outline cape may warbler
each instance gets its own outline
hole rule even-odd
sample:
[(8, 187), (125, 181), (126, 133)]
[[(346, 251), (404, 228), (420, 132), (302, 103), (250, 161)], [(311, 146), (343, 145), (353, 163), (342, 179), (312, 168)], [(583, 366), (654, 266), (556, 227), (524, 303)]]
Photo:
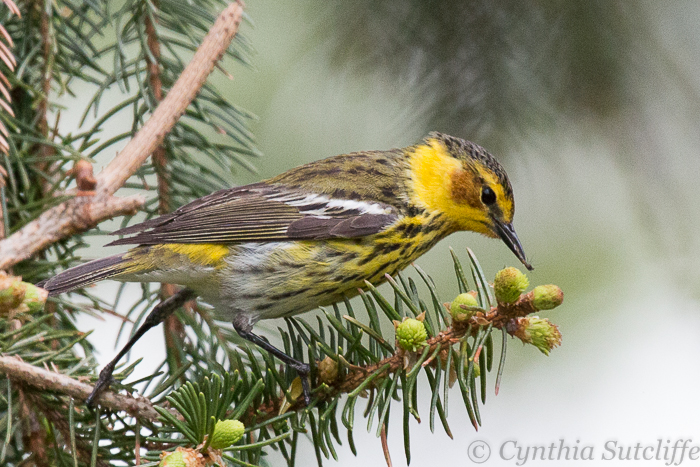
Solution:
[(472, 142), (433, 132), (419, 144), (406, 148), (345, 154), (306, 164), (263, 182), (219, 191), (192, 202), (171, 213), (115, 232), (127, 236), (111, 244), (137, 245), (127, 252), (74, 267), (41, 284), (55, 295), (107, 278), (123, 281), (176, 283), (187, 287), (216, 308), (218, 316), (230, 320), (240, 335), (268, 349), (302, 373), (308, 372), (308, 366), (289, 358), (250, 331), (258, 320), (294, 315), (356, 295), (366, 280), (375, 284), (400, 271), (452, 232), (467, 230), (502, 239), (526, 267), (531, 270), (512, 225), (514, 210), (513, 192), (505, 171), (492, 155)]

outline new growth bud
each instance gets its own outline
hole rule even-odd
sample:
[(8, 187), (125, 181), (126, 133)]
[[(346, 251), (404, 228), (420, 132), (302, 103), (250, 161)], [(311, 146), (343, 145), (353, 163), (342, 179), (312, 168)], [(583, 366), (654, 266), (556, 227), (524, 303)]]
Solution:
[(319, 373), (319, 377), (321, 381), (329, 385), (334, 383), (338, 378), (339, 372), (338, 363), (329, 357), (327, 355), (323, 360), (319, 362), (318, 367)]
[(517, 326), (515, 330), (514, 335), (522, 340), (524, 343), (533, 345), (546, 355), (555, 347), (560, 346), (562, 339), (561, 334), (557, 326), (551, 323), (549, 320), (540, 318), (536, 316), (530, 316), (517, 319)]
[(556, 285), (551, 284), (549, 285), (543, 285), (535, 287), (532, 291), (533, 295), (533, 305), (536, 310), (550, 310), (562, 304), (564, 296), (562, 290)]
[(40, 311), (43, 307), (48, 297), (48, 292), (41, 288), (37, 287), (32, 284), (26, 283), (26, 288), (23, 303), (28, 309), (29, 312), (31, 313)]
[(170, 453), (163, 457), (159, 463), (159, 467), (188, 467), (185, 458), (184, 453), (180, 451), (176, 451), (171, 453)]
[(7, 274), (0, 272), (0, 315), (6, 316), (14, 313), (23, 312), (36, 312), (41, 310), (48, 296), (48, 292), (31, 284), (21, 281), (20, 277), (7, 276)]
[(245, 427), (243, 423), (237, 420), (219, 420), (216, 424), (210, 445), (214, 449), (224, 449), (238, 442), (243, 436), (245, 429)]
[(162, 452), (159, 467), (206, 467), (210, 464), (201, 452), (195, 449), (189, 448), (179, 447), (173, 452)]
[(529, 285), (529, 281), (526, 275), (514, 267), (510, 267), (501, 270), (497, 273), (494, 282), (494, 293), (499, 303), (511, 304), (516, 302)]
[(457, 296), (450, 305), (450, 314), (455, 322), (461, 322), (469, 320), (477, 311), (469, 308), (480, 307), (473, 292), (468, 293), (464, 293)]
[[(480, 377), (481, 373), (480, 365), (475, 361), (473, 364), (473, 370), (474, 378), (476, 378)], [(465, 370), (467, 370), (468, 365), (468, 361), (465, 361)]]
[(415, 352), (426, 344), (427, 336), (426, 328), (422, 321), (412, 318), (408, 318), (399, 324), (395, 322), (396, 330), (396, 337), (398, 344), (403, 350)]

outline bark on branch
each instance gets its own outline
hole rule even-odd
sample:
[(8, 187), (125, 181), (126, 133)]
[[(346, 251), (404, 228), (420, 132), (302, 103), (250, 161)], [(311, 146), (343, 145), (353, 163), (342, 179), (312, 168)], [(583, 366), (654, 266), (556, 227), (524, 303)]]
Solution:
[[(112, 196), (136, 171), (154, 151), (181, 116), (198, 93), (209, 75), (225, 52), (237, 32), (243, 13), (243, 3), (239, 1), (228, 6), (219, 16), (192, 59), (170, 91), (136, 135), (97, 177), (96, 195), (86, 200), (82, 197), (74, 198), (48, 210), (35, 220), (0, 242), (0, 269), (6, 269), (57, 241), (93, 227), (103, 220), (135, 210), (141, 205), (134, 205), (136, 197), (126, 198), (120, 202)], [(123, 204), (130, 204), (131, 211), (124, 212)], [(90, 215), (84, 215), (86, 204)]]
[(104, 221), (117, 216), (135, 214), (145, 201), (142, 196), (136, 195), (124, 198), (104, 195), (100, 196), (79, 196), (46, 211), (36, 219), (6, 239), (0, 241), (0, 270), (6, 269), (58, 241), (89, 229)]
[[(24, 362), (16, 357), (0, 356), (0, 373), (4, 373), (9, 379), (42, 391), (50, 391), (69, 396), (82, 401), (86, 400), (93, 390), (92, 386), (62, 374), (49, 371)], [(147, 398), (138, 398), (107, 392), (100, 397), (100, 406), (117, 411), (124, 411), (141, 420), (151, 422), (157, 420), (158, 416), (151, 403)]]
[(143, 127), (116, 158), (98, 175), (98, 192), (112, 194), (125, 183), (128, 178), (135, 172), (160, 144), (198, 93), (235, 36), (242, 18), (243, 10), (242, 1), (229, 6), (222, 12), (196, 52), (193, 58), (166, 96)]

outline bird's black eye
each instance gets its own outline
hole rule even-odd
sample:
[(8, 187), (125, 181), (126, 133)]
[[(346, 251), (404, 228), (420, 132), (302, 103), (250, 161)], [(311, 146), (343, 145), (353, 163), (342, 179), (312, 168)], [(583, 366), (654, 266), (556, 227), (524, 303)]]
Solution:
[(497, 198), (495, 193), (489, 186), (483, 188), (481, 195), (481, 199), (483, 203), (487, 205), (491, 205), (495, 203)]

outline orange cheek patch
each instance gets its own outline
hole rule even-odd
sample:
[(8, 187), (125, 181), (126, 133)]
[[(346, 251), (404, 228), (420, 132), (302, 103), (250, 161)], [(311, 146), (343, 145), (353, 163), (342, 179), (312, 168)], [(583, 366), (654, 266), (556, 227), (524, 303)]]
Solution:
[(474, 175), (467, 170), (457, 169), (451, 173), (451, 194), (454, 201), (461, 204), (464, 203), (476, 207), (479, 205), (479, 192), (474, 181)]

